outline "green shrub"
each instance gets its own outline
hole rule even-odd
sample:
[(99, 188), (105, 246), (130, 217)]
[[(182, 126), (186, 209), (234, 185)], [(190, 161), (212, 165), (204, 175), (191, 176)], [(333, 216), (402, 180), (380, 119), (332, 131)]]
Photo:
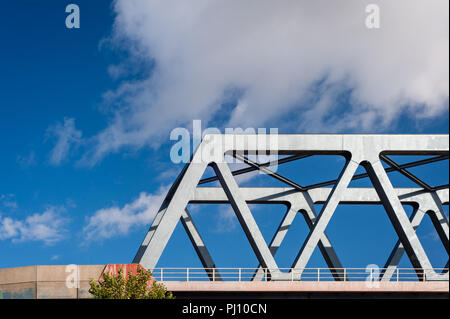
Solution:
[(165, 287), (153, 280), (152, 287), (150, 290), (147, 283), (152, 281), (152, 275), (150, 271), (146, 271), (141, 268), (137, 268), (137, 274), (135, 275), (130, 272), (128, 274), (128, 278), (124, 278), (122, 267), (118, 272), (117, 276), (114, 276), (106, 274), (103, 275), (103, 281), (98, 282), (93, 280), (90, 283), (90, 287), (89, 292), (97, 299), (174, 299), (172, 293), (167, 291)]

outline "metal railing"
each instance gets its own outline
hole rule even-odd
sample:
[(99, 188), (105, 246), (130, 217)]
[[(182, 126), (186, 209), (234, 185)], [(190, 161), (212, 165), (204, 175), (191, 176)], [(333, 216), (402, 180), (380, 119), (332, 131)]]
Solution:
[[(297, 268), (280, 268), (276, 269), (260, 268), (155, 268), (150, 270), (156, 280), (161, 281), (249, 281), (269, 281), (273, 280), (294, 281), (386, 281), (394, 282), (439, 280), (444, 281), (449, 281), (448, 273), (449, 268), (418, 269), (419, 268), (348, 268), (305, 268), (301, 269)], [(439, 274), (439, 278), (430, 275)]]

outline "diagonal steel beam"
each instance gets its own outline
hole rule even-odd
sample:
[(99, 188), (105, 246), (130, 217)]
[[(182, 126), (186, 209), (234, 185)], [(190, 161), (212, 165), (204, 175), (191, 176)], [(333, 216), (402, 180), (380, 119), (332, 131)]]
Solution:
[[(307, 192), (299, 192), (292, 188), (288, 189), (284, 188), (263, 188), (259, 187), (249, 188), (239, 188), (248, 203), (271, 204), (276, 203), (290, 205), (289, 215), (285, 217), (279, 227), (280, 231), (272, 241), (269, 248), (274, 255), (280, 245), (293, 220), (298, 208), (305, 209), (310, 214), (309, 219), (314, 222), (316, 218), (312, 214), (315, 203), (323, 203), (329, 195), (331, 190), (330, 188), (317, 189)], [(425, 213), (428, 212), (433, 221), (434, 226), (441, 239), (443, 245), (448, 249), (449, 224), (442, 207), (443, 204), (448, 204), (449, 190), (429, 193), (417, 188), (395, 189), (397, 196), (403, 205), (411, 205), (415, 208), (411, 218), (413, 227), (416, 229), (422, 220)], [(351, 188), (346, 190), (340, 204), (381, 204), (380, 199), (375, 189), (361, 188)], [(212, 187), (204, 188), (196, 188), (193, 202), (198, 204), (205, 203), (228, 203), (225, 194), (221, 188)], [(380, 278), (385, 281), (392, 277), (400, 260), (404, 253), (403, 245), (399, 241), (395, 246), (386, 264), (386, 271), (382, 273)], [(335, 280), (340, 271), (332, 269), (340, 268), (337, 263), (331, 263), (327, 261)], [(322, 254), (326, 259), (326, 254), (321, 250)], [(328, 256), (333, 256), (330, 249)], [(262, 273), (258, 275), (257, 279), (261, 278)], [(309, 206), (313, 210), (308, 210)]]
[[(260, 170), (268, 175), (297, 189), (302, 191), (334, 185), (338, 180), (331, 180), (326, 182), (318, 183), (307, 186), (300, 185), (285, 177), (266, 168), (267, 167), (271, 166), (270, 162), (261, 164), (255, 162), (242, 155), (236, 153), (232, 155), (251, 167), (242, 169), (242, 173), (237, 174), (240, 171), (235, 171), (236, 175), (242, 174), (248, 171)], [(398, 171), (428, 191), (435, 191), (441, 189), (448, 188), (449, 184), (442, 185), (435, 187), (430, 186), (405, 169), (408, 168), (415, 167), (440, 161), (450, 158), (446, 155), (438, 156), (431, 158), (412, 162), (400, 165), (396, 163), (384, 155), (380, 155), (381, 158), (392, 167), (384, 169), (388, 172)], [(369, 177), (368, 173), (361, 173), (363, 174), (358, 174), (352, 177), (352, 180), (357, 180)], [(293, 157), (288, 160), (291, 161), (311, 156), (312, 155), (299, 155), (298, 158)], [(212, 181), (217, 180), (217, 177), (213, 177), (204, 180), (203, 184)]]
[(422, 187), (428, 191), (432, 191), (432, 187), (410, 172), (405, 168), (400, 167), (396, 162), (389, 158), (385, 155), (381, 154), (379, 157), (391, 167), (412, 181), (418, 185)]
[(151, 269), (155, 268), (160, 257), (166, 246), (190, 199), (189, 195), (196, 186), (202, 175), (206, 169), (207, 164), (197, 159), (195, 163), (191, 163), (185, 167), (173, 186), (169, 191), (151, 225), (136, 255), (133, 260), (133, 263), (140, 263), (144, 268)]
[[(212, 166), (215, 171), (224, 190), (236, 215), (259, 262), (264, 268), (268, 268), (273, 270), (278, 269), (278, 267), (264, 239), (254, 218), (249, 209), (247, 204), (239, 190), (239, 188), (227, 164), (218, 162), (213, 164)], [(270, 275), (275, 275), (275, 272)]]
[[(364, 165), (386, 211), (414, 268), (416, 268), (417, 275), (422, 279), (423, 273), (421, 269), (432, 269), (432, 266), (415, 232), (415, 230), (408, 217), (398, 197), (396, 196), (395, 191), (380, 161), (377, 161), (373, 163), (365, 162)], [(434, 276), (427, 270), (425, 272), (425, 276)]]
[(304, 187), (280, 175), (261, 165), (250, 160), (244, 156), (237, 153), (232, 156), (243, 162), (253, 167), (282, 182), (286, 183), (286, 184), (295, 188), (302, 191), (306, 190)]
[(315, 248), (324, 234), (327, 226), (342, 197), (359, 165), (359, 163), (352, 160), (348, 159), (346, 164), (342, 171), (336, 184), (333, 188), (324, 204), (318, 217), (295, 259), (292, 268), (300, 268), (300, 275), (310, 259)]
[(185, 209), (182, 214), (180, 219), (183, 226), (201, 262), (207, 273), (210, 280), (218, 281), (222, 280), (220, 275), (217, 271), (213, 271), (213, 268), (216, 268), (216, 266), (211, 255), (210, 254), (193, 220), (191, 215), (187, 209)]
[[(299, 206), (295, 204), (293, 206), (289, 207), (285, 215), (273, 237), (270, 243), (269, 248), (272, 254), (274, 256), (278, 249), (281, 245), (289, 229), (298, 213), (301, 212), (309, 228), (312, 229), (316, 219), (316, 215), (314, 209), (312, 201), (308, 206), (308, 208)], [(326, 234), (324, 233), (318, 244), (320, 250), (327, 264), (331, 270), (332, 274), (336, 281), (345, 280), (344, 275), (339, 269), (342, 269), (343, 267), (339, 259)], [(264, 276), (263, 268), (259, 265), (252, 280), (255, 281), (261, 281)]]
[[(442, 243), (447, 251), (448, 254), (449, 250), (448, 244), (449, 240), (449, 224), (444, 213), (443, 212), (440, 200), (436, 201), (436, 194), (430, 194), (433, 199), (433, 204), (425, 206), (424, 201), (415, 206), (410, 218), (411, 224), (416, 231), (425, 216), (428, 212), (433, 223), (435, 229), (439, 235)], [(393, 249), (384, 267), (384, 271), (380, 274), (380, 281), (390, 281), (394, 274), (405, 252), (405, 248), (400, 240), (398, 240)]]
[[(193, 194), (208, 164), (217, 163), (215, 171), (224, 191), (236, 214), (258, 259), (263, 267), (276, 269), (271, 275), (271, 279), (279, 280), (284, 278), (280, 273), (272, 254), (253, 218), (240, 189), (237, 185), (232, 173), (223, 158), (223, 154), (236, 153), (247, 154), (261, 150), (289, 154), (345, 155), (348, 161), (337, 180), (306, 186), (299, 185), (280, 175), (275, 175), (269, 170), (270, 175), (294, 187), (293, 195), (298, 196), (299, 189), (308, 189), (308, 194), (316, 188), (331, 185), (335, 186), (327, 195), (325, 202), (297, 256), (294, 263), (294, 268), (304, 268), (325, 233), (325, 229), (339, 203), (346, 200), (353, 204), (354, 200), (346, 196), (350, 191), (348, 184), (352, 179), (369, 177), (375, 189), (378, 199), (368, 200), (374, 202), (381, 201), (413, 265), (423, 269), (427, 279), (440, 280), (446, 276), (424, 271), (431, 265), (408, 217), (401, 206), (397, 191), (393, 188), (387, 176), (388, 172), (420, 165), (448, 158), (448, 135), (364, 135), (288, 134), (276, 136), (276, 143), (272, 143), (272, 136), (260, 136), (256, 134), (235, 134), (231, 140), (229, 135), (207, 134), (194, 154), (191, 161), (179, 176), (167, 195), (134, 259), (148, 269), (154, 267), (179, 221), (188, 202), (193, 200)], [(380, 154), (431, 155), (440, 155), (436, 157), (405, 164), (385, 169), (380, 161)], [(367, 175), (354, 175), (360, 163), (369, 163), (366, 168)], [(436, 217), (432, 223), (442, 225), (442, 218)], [(259, 141), (270, 141), (269, 146), (260, 145)], [(289, 194), (288, 188), (280, 188), (279, 192)], [(422, 189), (415, 193), (419, 195), (428, 190)], [(431, 190), (446, 188), (445, 184)], [(260, 163), (249, 168), (259, 169)], [(443, 238), (444, 230), (438, 234)]]
[[(270, 167), (272, 166), (286, 163), (305, 158), (313, 156), (311, 155), (294, 155), (284, 158), (275, 160), (260, 164), (257, 164), (261, 167)], [(232, 175), (235, 176), (247, 173), (254, 171), (259, 170), (259, 167), (251, 166), (245, 168), (234, 171), (232, 171)], [(217, 176), (213, 176), (213, 177), (206, 178), (201, 180), (200, 181), (198, 185), (200, 185), (215, 181), (219, 181)]]
[[(432, 163), (445, 160), (450, 157), (447, 155), (442, 155), (434, 157), (427, 159), (421, 160), (399, 165), (398, 168), (402, 169), (415, 167)], [(329, 180), (329, 181), (313, 184), (304, 187), (308, 190), (330, 186), (334, 185), (338, 180)], [(368, 173), (357, 174), (357, 175), (353, 176), (352, 180), (356, 180), (363, 179), (369, 177)], [(449, 184), (438, 186), (433, 188), (433, 190), (437, 190), (441, 189), (448, 188)], [(392, 167), (384, 169), (387, 173), (392, 172), (397, 170)]]

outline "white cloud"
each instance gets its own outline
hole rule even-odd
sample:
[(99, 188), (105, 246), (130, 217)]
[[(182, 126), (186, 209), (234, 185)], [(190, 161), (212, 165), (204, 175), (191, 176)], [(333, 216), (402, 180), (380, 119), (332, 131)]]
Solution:
[(160, 174), (154, 178), (158, 181), (172, 181), (179, 175), (180, 171), (181, 170), (177, 167), (173, 167), (171, 168), (167, 168), (162, 170)]
[(236, 215), (232, 207), (230, 206), (224, 206), (219, 209), (217, 217), (217, 223), (215, 228), (214, 231), (218, 233), (226, 233), (233, 232), (236, 228), (238, 224)]
[[(209, 121), (221, 112), (227, 126), (261, 126), (285, 128), (289, 132), (385, 131), (391, 129), (391, 124), (406, 112), (414, 118), (431, 118), (448, 110), (449, 47), (448, 0), (349, 0), (345, 1), (307, 0), (179, 1), (115, 0), (116, 15), (113, 43), (129, 50), (134, 58), (129, 61), (143, 61), (142, 65), (154, 64), (154, 70), (147, 78), (124, 82), (116, 89), (105, 94), (106, 103), (114, 105), (113, 118), (108, 126), (91, 140), (92, 147), (83, 160), (93, 164), (109, 153), (120, 151), (123, 146), (137, 148), (147, 145), (156, 146), (167, 138), (169, 130), (198, 118)], [(367, 29), (365, 8), (368, 3), (380, 4), (381, 29)], [(237, 105), (231, 112), (220, 108), (222, 102), (237, 99)]]
[(147, 225), (152, 221), (158, 211), (167, 192), (168, 188), (162, 187), (154, 194), (148, 194), (145, 192), (141, 192), (138, 198), (120, 208), (116, 206), (101, 209), (95, 212), (92, 216), (88, 218), (87, 223), (83, 230), (87, 242), (94, 240), (111, 238), (117, 236), (123, 236), (128, 234), (133, 227)]
[(59, 165), (66, 159), (70, 152), (72, 147), (77, 147), (81, 140), (82, 132), (75, 128), (75, 120), (71, 118), (64, 118), (64, 124), (58, 123), (53, 126), (49, 127), (47, 131), (47, 135), (55, 138), (56, 142), (50, 154), (49, 162), (53, 165)]
[(27, 168), (31, 166), (36, 165), (36, 155), (34, 151), (30, 151), (29, 154), (24, 156), (20, 155), (17, 156), (16, 161), (22, 169)]
[(66, 232), (67, 231), (65, 227), (68, 221), (69, 220), (61, 215), (65, 208), (50, 207), (41, 214), (36, 213), (27, 217), (23, 220), (16, 219), (9, 217), (4, 217), (0, 216), (0, 240), (10, 240), (15, 243), (19, 242), (34, 241), (41, 241), (48, 245), (53, 244), (63, 239)]
[(15, 195), (13, 194), (0, 194), (0, 204), (6, 208), (10, 209), (14, 209), (13, 210), (18, 208), (18, 205), (16, 201), (15, 200)]

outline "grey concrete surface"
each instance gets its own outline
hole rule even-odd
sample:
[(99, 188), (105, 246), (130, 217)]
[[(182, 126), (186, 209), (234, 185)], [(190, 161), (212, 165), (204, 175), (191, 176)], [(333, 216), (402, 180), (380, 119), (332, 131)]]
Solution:
[[(90, 286), (89, 283), (92, 279), (97, 281), (105, 267), (104, 265), (79, 265), (74, 267), (78, 268), (77, 274), (79, 280), (77, 285), (74, 280), (72, 283), (70, 275), (74, 273), (73, 268), (69, 268), (65, 265), (57, 266), (52, 265), (48, 266), (32, 266), (4, 269), (0, 269), (0, 299), (61, 299), (90, 298), (91, 296), (88, 291)], [(67, 284), (68, 279), (71, 282)]]

